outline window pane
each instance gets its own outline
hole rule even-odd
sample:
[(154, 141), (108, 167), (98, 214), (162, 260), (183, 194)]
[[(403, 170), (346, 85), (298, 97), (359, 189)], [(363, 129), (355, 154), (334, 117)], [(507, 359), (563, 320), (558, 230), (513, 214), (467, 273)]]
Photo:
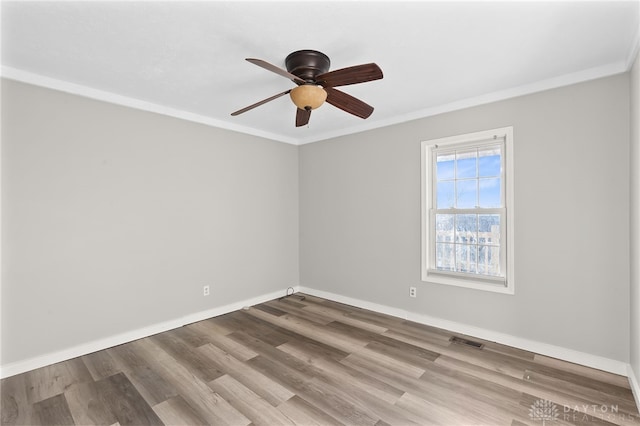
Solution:
[(477, 253), (477, 246), (473, 245), (460, 244), (456, 244), (456, 270), (459, 272), (476, 273), (477, 271), (476, 263)]
[(478, 273), (496, 276), (500, 276), (500, 247), (496, 246), (478, 246), (478, 266), (477, 264)]
[(478, 161), (479, 177), (494, 177), (501, 176), (501, 146), (492, 146), (494, 147), (481, 148), (478, 152)]
[(467, 214), (465, 215), (460, 214), (456, 215), (455, 243), (471, 244), (477, 244), (477, 219), (478, 215), (472, 214)]
[(474, 178), (474, 180), (469, 180), (457, 181), (456, 208), (477, 208), (477, 182)]
[(436, 242), (453, 242), (454, 238), (454, 215), (442, 214), (436, 214)]
[(455, 245), (446, 243), (436, 243), (436, 269), (440, 270), (455, 271)]
[(467, 178), (473, 178), (477, 176), (477, 150), (462, 152), (456, 152), (456, 179)]
[(443, 182), (437, 182), (437, 208), (440, 209), (446, 208), (450, 208), (454, 207), (454, 190), (455, 186), (454, 181), (447, 181)]
[(501, 207), (501, 185), (500, 187), (501, 178), (486, 178), (484, 179), (479, 179), (479, 207), (488, 208), (492, 208)]
[(454, 178), (454, 162), (455, 158), (454, 154), (449, 154), (445, 155), (439, 154), (441, 155), (437, 155), (436, 165), (437, 181), (443, 180), (452, 179)]
[(479, 225), (478, 232), (478, 244), (495, 245), (500, 245), (500, 215), (496, 214), (491, 215), (478, 215), (478, 221)]

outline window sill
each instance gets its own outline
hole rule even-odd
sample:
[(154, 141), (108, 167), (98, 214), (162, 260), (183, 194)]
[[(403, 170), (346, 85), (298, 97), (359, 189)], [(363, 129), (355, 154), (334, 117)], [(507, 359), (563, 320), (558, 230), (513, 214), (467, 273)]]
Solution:
[(513, 287), (508, 285), (505, 279), (500, 277), (492, 278), (488, 278), (469, 276), (463, 276), (460, 274), (453, 274), (441, 271), (433, 270), (428, 270), (423, 273), (422, 281), (432, 283), (449, 285), (486, 291), (513, 295), (514, 291)]

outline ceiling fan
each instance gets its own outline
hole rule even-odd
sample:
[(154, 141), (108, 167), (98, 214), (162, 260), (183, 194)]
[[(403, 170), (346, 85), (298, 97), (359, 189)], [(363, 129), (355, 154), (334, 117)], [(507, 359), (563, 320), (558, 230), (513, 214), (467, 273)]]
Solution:
[(336, 87), (366, 82), (383, 78), (382, 70), (374, 63), (358, 65), (340, 69), (329, 72), (330, 60), (328, 56), (318, 51), (312, 50), (299, 50), (288, 55), (285, 60), (286, 70), (259, 59), (245, 58), (249, 62), (292, 80), (297, 86), (253, 104), (232, 113), (231, 116), (236, 116), (285, 95), (289, 94), (297, 109), (295, 122), (297, 127), (304, 126), (309, 122), (311, 111), (322, 105), (325, 101), (334, 106), (356, 116), (365, 119), (371, 115), (374, 108), (362, 101), (344, 92), (334, 89)]

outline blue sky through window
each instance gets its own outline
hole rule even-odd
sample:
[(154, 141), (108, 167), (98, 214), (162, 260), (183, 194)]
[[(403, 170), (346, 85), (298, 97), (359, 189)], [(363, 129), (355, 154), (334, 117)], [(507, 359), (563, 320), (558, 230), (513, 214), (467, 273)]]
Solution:
[(485, 208), (494, 208), (501, 207), (501, 159), (500, 146), (491, 146), (469, 151), (469, 150), (437, 155), (436, 166), (437, 192), (437, 208), (457, 208), (464, 209), (480, 207)]

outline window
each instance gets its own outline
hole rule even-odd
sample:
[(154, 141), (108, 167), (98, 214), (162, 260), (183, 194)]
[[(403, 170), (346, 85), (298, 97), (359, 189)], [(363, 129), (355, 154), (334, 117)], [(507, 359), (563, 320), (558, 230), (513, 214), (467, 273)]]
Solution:
[(503, 128), (422, 142), (423, 197), (422, 204), (422, 277), (423, 281), (467, 287), (510, 294), (514, 294), (513, 244), (513, 131), (511, 127)]

